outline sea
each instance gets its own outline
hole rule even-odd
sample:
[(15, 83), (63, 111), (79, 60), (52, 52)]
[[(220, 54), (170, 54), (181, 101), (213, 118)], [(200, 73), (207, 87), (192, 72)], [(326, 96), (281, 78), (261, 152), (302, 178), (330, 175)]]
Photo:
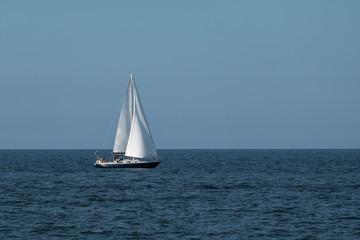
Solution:
[[(163, 158), (161, 163), (156, 169), (103, 169), (94, 167), (94, 150), (0, 150), (0, 239), (288, 239), (332, 239), (349, 240), (360, 239), (360, 150), (158, 150), (159, 155)], [(105, 150), (100, 153), (109, 159), (111, 150)]]

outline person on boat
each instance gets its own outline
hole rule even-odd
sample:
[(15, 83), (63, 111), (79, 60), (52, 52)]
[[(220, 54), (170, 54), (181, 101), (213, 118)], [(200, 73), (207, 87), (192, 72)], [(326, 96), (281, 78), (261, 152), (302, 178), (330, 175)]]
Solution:
[(106, 158), (104, 156), (103, 161), (105, 164), (106, 162)]
[(118, 158), (118, 156), (116, 154), (113, 159), (114, 162), (117, 162)]

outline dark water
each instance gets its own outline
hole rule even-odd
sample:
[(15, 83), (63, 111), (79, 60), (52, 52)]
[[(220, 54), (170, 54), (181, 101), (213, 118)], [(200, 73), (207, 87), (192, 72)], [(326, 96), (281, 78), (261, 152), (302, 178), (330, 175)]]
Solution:
[(33, 150), (15, 151), (1, 150), (0, 155), (0, 239), (197, 239), (360, 239), (360, 150), (168, 150), (158, 151), (164, 160), (156, 169), (138, 170), (114, 169), (98, 169), (93, 167), (94, 160), (93, 151), (87, 150), (57, 151), (43, 151)]

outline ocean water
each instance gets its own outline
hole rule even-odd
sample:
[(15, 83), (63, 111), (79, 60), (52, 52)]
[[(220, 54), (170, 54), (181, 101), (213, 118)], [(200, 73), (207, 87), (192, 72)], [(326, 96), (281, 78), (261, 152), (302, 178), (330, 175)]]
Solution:
[(322, 239), (360, 239), (360, 150), (159, 150), (163, 162), (156, 169), (98, 169), (93, 166), (95, 159), (91, 150), (0, 150), (0, 239)]

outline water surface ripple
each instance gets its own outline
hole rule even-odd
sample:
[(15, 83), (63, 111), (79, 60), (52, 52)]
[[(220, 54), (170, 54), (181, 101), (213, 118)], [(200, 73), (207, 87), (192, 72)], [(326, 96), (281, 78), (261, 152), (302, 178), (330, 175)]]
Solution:
[(94, 167), (93, 150), (0, 150), (0, 157), (0, 239), (323, 239), (360, 239), (360, 150), (166, 150), (158, 151), (164, 161), (155, 169), (136, 170), (126, 169), (99, 169)]

